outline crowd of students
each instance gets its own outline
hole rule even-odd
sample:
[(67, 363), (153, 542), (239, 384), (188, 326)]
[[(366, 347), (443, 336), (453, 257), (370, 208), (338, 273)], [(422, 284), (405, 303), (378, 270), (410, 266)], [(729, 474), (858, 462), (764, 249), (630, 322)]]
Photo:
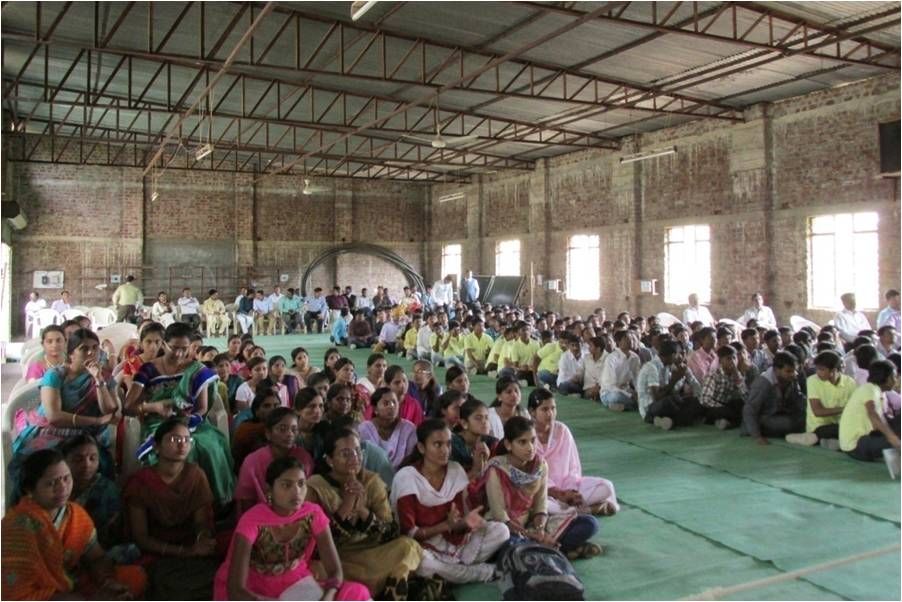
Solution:
[[(660, 324), (657, 318), (620, 314), (610, 321), (601, 307), (584, 319), (520, 308), (481, 306), (472, 298), (438, 304), (431, 297), (410, 292), (403, 302), (365, 307), (336, 288), (344, 303), (328, 302), (335, 346), (326, 351), (321, 364), (300, 346), (287, 357), (269, 354), (249, 334), (229, 336), (225, 349), (208, 346), (192, 323), (139, 319), (139, 338), (117, 350), (77, 319), (41, 332), (43, 352), (26, 370), (27, 380), (41, 380), (41, 406), (17, 417), (14, 455), (7, 469), (14, 486), (3, 522), (4, 594), (12, 598), (46, 599), (66, 594), (112, 598), (436, 599), (448, 596), (448, 583), (489, 582), (499, 577), (493, 559), (508, 542), (531, 540), (558, 548), (572, 560), (604, 552), (593, 540), (600, 520), (620, 510), (613, 483), (599, 476), (583, 475), (577, 445), (568, 427), (557, 419), (556, 393), (596, 401), (611, 411), (637, 411), (643, 420), (665, 430), (700, 423), (738, 429), (763, 445), (776, 436), (803, 445), (823, 444), (860, 460), (878, 460), (886, 449), (899, 448), (899, 293), (891, 290), (874, 332), (848, 295), (834, 325), (798, 330), (778, 328), (757, 294), (740, 330), (734, 323), (715, 323), (708, 310), (690, 298), (689, 323)], [(123, 449), (112, 446), (112, 431), (123, 426), (123, 414), (140, 422), (142, 468), (128, 475), (121, 470)], [(471, 394), (469, 376), (483, 373), (495, 377), (495, 399), (482, 401)], [(229, 415), (228, 435), (207, 419), (212, 406), (221, 402)], [(372, 347), (364, 367), (341, 355), (341, 346)], [(323, 314), (295, 316), (312, 328)], [(345, 337), (335, 328), (354, 311)], [(446, 367), (443, 383), (435, 378), (439, 366)], [(412, 360), (410, 371), (393, 354)]]

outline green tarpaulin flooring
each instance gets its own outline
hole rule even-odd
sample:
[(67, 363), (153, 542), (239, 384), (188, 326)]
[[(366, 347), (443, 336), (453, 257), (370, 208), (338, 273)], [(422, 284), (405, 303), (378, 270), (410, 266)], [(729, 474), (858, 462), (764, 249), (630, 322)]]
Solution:
[[(877, 549), (900, 541), (900, 481), (891, 481), (883, 463), (865, 464), (820, 448), (797, 448), (778, 441), (763, 447), (733, 431), (722, 432), (708, 426), (664, 432), (642, 423), (636, 413), (616, 414), (586, 400), (559, 396), (557, 417), (570, 427), (578, 443), (584, 472), (613, 480), (623, 509), (617, 516), (603, 519), (597, 540), (608, 550), (605, 556), (574, 563), (591, 599), (675, 599), (694, 595), (714, 587), (726, 587)], [(894, 553), (737, 595), (736, 599), (787, 599), (810, 600), (857, 599), (900, 600), (900, 554)], [(307, 348), (315, 365), (321, 365), (329, 337), (315, 336), (258, 337), (270, 356), (278, 352), (290, 360), (289, 351), (298, 344)], [(501, 599), (496, 585), (471, 585), (455, 588), (459, 599)], [(471, 393), (489, 403), (494, 396), (494, 382), (486, 377), (473, 377)], [(364, 375), (367, 350), (341, 350), (355, 361), (358, 375)], [(443, 383), (444, 369), (438, 369), (437, 378)], [(393, 356), (389, 362), (410, 366)]]

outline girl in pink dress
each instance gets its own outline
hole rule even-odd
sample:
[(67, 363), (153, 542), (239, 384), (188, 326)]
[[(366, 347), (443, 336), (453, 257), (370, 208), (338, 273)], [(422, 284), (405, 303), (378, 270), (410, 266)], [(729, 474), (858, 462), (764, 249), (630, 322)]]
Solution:
[(608, 480), (598, 477), (583, 476), (577, 447), (569, 428), (564, 424), (556, 420), (556, 402), (553, 394), (545, 389), (537, 388), (529, 396), (528, 407), (535, 424), (537, 452), (546, 460), (548, 467), (548, 508), (551, 513), (562, 512), (572, 505), (580, 512), (606, 516), (615, 514), (619, 509), (613, 484)]
[[(342, 569), (329, 527), (329, 520), (318, 505), (305, 502), (307, 485), (304, 468), (294, 457), (283, 457), (271, 463), (265, 473), (267, 502), (254, 505), (241, 518), (236, 526), (226, 559), (217, 572), (214, 584), (215, 600), (250, 599), (315, 600), (370, 600), (370, 594), (366, 587), (358, 583), (344, 581)], [(324, 581), (316, 581), (308, 565), (315, 550), (328, 576)]]

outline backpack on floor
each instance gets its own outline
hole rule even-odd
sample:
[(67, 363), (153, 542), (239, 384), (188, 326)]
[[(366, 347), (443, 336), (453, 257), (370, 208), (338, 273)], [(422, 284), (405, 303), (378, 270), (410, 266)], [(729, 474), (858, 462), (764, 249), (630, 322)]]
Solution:
[(504, 600), (584, 600), (584, 587), (569, 560), (559, 551), (535, 542), (524, 542), (511, 545), (504, 551), (497, 564), (502, 576), (500, 584)]

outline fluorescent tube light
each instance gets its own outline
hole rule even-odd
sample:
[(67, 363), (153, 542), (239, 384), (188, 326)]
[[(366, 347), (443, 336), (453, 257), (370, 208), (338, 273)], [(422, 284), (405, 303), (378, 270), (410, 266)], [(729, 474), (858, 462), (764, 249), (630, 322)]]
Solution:
[(208, 143), (198, 148), (195, 154), (196, 161), (200, 161), (211, 154), (214, 149), (212, 145)]
[(351, 17), (352, 21), (357, 21), (376, 4), (378, 0), (357, 0), (352, 3), (351, 8)]
[(642, 152), (624, 156), (620, 158), (620, 164), (627, 164), (645, 160), (669, 155), (676, 154), (677, 150), (678, 149), (674, 146), (657, 150)]

